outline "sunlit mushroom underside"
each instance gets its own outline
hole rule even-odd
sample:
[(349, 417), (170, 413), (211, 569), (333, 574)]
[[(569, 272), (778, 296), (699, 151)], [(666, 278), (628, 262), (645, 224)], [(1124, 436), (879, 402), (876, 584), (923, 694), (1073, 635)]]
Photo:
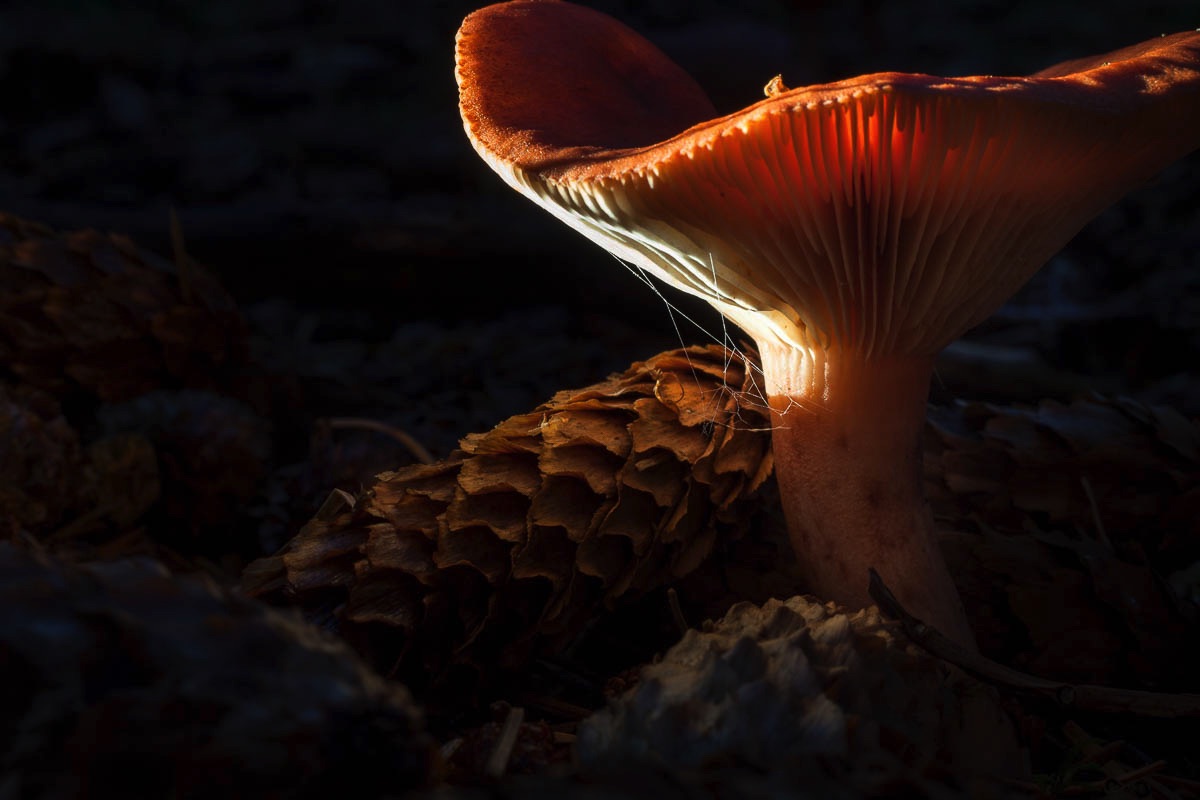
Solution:
[[(497, 7), (513, 18), (473, 25), (469, 17), (458, 37), (458, 69), (464, 121), (476, 149), (511, 185), (610, 251), (670, 284), (705, 298), (767, 348), (774, 344), (816, 354), (834, 346), (870, 357), (933, 353), (993, 312), (1093, 216), (1197, 144), (1200, 111), (1200, 33), (1179, 34), (1022, 78), (954, 78), (885, 73), (781, 93), (728, 116), (712, 119), (694, 82), (635, 33), (597, 12), (563, 3), (530, 2)], [(503, 74), (475, 63), (480, 53), (499, 55), (540, 17), (539, 56), (531, 66), (509, 56)], [(638, 75), (658, 75), (661, 85), (629, 84), (625, 51), (613, 44), (617, 37), (630, 38)], [(673, 121), (681, 132), (658, 142), (637, 138), (667, 129)]]

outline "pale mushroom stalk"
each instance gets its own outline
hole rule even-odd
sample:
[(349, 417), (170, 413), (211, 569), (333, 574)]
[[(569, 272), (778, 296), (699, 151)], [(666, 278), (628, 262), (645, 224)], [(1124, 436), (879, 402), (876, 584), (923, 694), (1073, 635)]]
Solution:
[(911, 612), (967, 647), (974, 640), (955, 586), (938, 549), (931, 515), (924, 502), (921, 483), (922, 431), (933, 360), (928, 357), (868, 359), (856, 353), (832, 351), (821, 354), (824, 365), (797, 364), (796, 351), (760, 344), (759, 350), (774, 423), (773, 444), (777, 478), (792, 545), (802, 566), (808, 590), (822, 599), (832, 599), (853, 609), (871, 604), (864, 577), (873, 566), (897, 595), (911, 602)]
[(931, 368), (936, 352), (999, 307), (1091, 218), (1170, 162), (1200, 146), (1200, 32), (1175, 34), (1024, 77), (941, 77), (887, 72), (789, 91), (774, 79), (765, 100), (722, 118), (690, 77), (641, 36), (604, 14), (557, 0), (516, 0), (477, 10), (464, 21), (457, 39), (456, 70), (464, 128), (480, 156), (514, 188), (623, 260), (707, 301), (756, 340), (774, 421), (773, 450), (790, 534), (812, 592), (853, 607), (868, 605), (868, 567), (876, 568), (904, 606), (966, 647), (974, 648), (970, 627), (939, 550), (921, 489), (920, 441)]

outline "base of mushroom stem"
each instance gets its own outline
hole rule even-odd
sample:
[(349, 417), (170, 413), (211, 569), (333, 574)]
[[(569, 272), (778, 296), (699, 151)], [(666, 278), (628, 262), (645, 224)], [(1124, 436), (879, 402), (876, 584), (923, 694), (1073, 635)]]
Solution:
[(772, 412), (775, 469), (791, 540), (808, 587), (817, 596), (855, 609), (869, 605), (868, 570), (873, 567), (908, 611), (971, 651), (977, 647), (956, 588), (938, 548), (933, 523), (922, 494), (921, 441), (933, 358), (867, 359), (852, 353), (829, 352), (797, 371), (797, 356), (768, 348), (760, 349)]

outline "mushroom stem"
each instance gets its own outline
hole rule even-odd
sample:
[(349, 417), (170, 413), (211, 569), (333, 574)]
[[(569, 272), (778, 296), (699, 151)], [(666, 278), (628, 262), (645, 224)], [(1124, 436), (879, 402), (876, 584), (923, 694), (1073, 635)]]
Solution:
[(933, 359), (925, 356), (871, 358), (843, 350), (805, 351), (760, 342), (760, 350), (774, 424), (773, 439), (774, 458), (789, 534), (809, 590), (819, 597), (857, 609), (869, 605), (868, 569), (873, 567), (912, 613), (971, 651), (977, 649), (962, 603), (938, 548), (931, 515), (922, 495), (921, 439)]

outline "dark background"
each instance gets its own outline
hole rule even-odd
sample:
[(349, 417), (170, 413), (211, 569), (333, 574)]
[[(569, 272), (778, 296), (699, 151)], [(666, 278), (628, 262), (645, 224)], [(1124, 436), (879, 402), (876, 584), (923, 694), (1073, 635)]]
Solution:
[[(471, 151), (458, 119), (453, 68), (453, 33), (476, 2), (411, 3), (394, 0), (232, 0), (135, 2), (131, 0), (9, 0), (0, 16), (0, 208), (62, 228), (92, 227), (125, 233), (152, 249), (169, 254), (168, 213), (178, 211), (189, 253), (216, 271), (252, 320), (260, 358), (304, 374), (353, 375), (394, 389), (376, 405), (425, 409), (400, 418), (439, 455), (460, 435), (532, 406), (559, 388), (584, 384), (658, 350), (721, 336), (719, 319), (673, 291), (667, 295), (714, 334), (675, 323), (661, 299), (604, 253), (508, 189)], [(1200, 24), (1197, 2), (808, 2), (659, 0), (590, 3), (642, 31), (695, 75), (724, 113), (754, 102), (776, 72), (794, 87), (884, 69), (949, 74), (1020, 74)], [(1000, 400), (1100, 391), (1126, 392), (1200, 413), (1192, 366), (1197, 349), (1200, 160), (1193, 155), (1096, 221), (1009, 306), (942, 361), (935, 399), (971, 395)]]

